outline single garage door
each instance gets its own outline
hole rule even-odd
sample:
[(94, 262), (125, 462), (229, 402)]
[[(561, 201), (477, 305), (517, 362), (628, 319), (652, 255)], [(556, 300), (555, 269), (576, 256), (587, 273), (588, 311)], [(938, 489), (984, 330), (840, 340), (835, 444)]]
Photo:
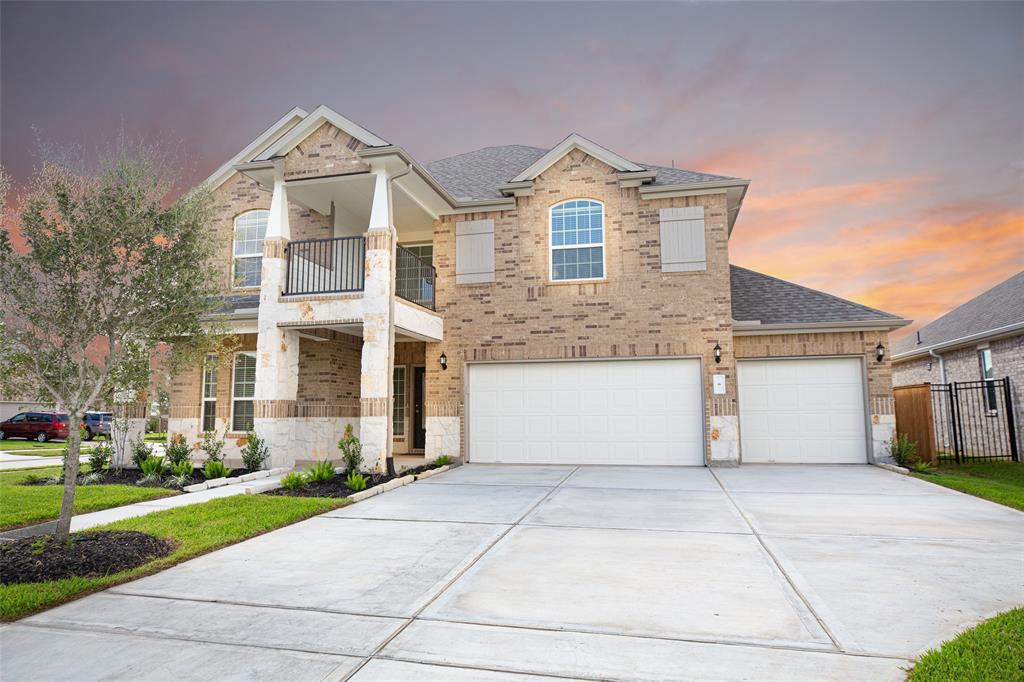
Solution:
[(658, 360), (573, 361), (477, 364), (468, 365), (468, 460), (474, 462), (660, 465), (704, 465), (701, 371), (699, 360), (686, 359)]
[(865, 406), (862, 360), (858, 358), (806, 358), (779, 360), (747, 360), (738, 362), (738, 387), (742, 462), (810, 463), (866, 463)]

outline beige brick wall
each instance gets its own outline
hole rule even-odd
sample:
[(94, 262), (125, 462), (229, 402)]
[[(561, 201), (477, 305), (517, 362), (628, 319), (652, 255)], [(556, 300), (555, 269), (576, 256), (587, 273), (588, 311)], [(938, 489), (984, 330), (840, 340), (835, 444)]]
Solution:
[[(203, 368), (201, 364), (186, 369), (172, 379), (169, 394), (169, 417), (174, 418), (199, 418), (201, 414)], [(229, 420), (231, 412), (231, 387), (233, 362), (230, 356), (219, 358), (218, 369), (216, 414), (219, 419)], [(256, 351), (256, 334), (244, 334), (237, 337), (238, 345), (235, 351)]]
[(285, 158), (285, 180), (293, 180), (311, 177), (325, 176), (367, 171), (369, 167), (355, 154), (358, 150), (363, 149), (365, 145), (329, 123), (325, 123), (294, 148)]
[[(437, 269), (437, 305), (445, 320), (444, 343), (426, 345), (428, 415), (461, 415), (465, 362), (488, 360), (701, 356), (706, 367), (729, 376), (726, 404), (734, 397), (726, 202), (724, 194), (644, 201), (636, 188), (619, 188), (614, 169), (576, 150), (552, 166), (535, 181), (535, 196), (518, 198), (516, 210), (445, 217), (435, 223), (434, 264)], [(605, 204), (606, 277), (602, 281), (583, 283), (549, 282), (549, 211), (552, 204), (571, 198), (593, 198)], [(707, 271), (695, 273), (661, 273), (659, 208), (698, 205), (705, 207)], [(455, 223), (466, 219), (495, 219), (496, 282), (487, 284), (455, 285)], [(723, 363), (715, 367), (712, 350), (717, 341), (723, 349)], [(448, 371), (441, 371), (437, 360), (443, 350), (448, 358)], [(712, 370), (707, 370), (705, 392), (710, 404)]]
[(360, 392), (361, 352), (362, 338), (332, 331), (321, 331), (316, 333), (328, 340), (318, 341), (307, 338), (300, 339), (299, 376), (298, 380), (297, 399), (298, 403), (313, 403), (358, 405)]

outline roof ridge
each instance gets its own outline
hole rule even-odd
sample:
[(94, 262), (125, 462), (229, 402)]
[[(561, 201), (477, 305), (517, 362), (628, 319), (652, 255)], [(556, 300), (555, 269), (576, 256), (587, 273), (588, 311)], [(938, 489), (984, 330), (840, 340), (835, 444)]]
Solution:
[(802, 285), (801, 284), (763, 273), (730, 263), (730, 268), (738, 269), (747, 272), (807, 291), (830, 298), (837, 301), (854, 306), (861, 309), (887, 316), (893, 319), (902, 319), (894, 314), (853, 301), (838, 296), (830, 293)]

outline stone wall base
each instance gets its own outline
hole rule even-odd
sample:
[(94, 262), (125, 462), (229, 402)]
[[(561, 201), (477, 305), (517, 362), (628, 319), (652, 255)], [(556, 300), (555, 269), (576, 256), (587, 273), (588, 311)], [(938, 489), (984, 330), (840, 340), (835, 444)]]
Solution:
[(426, 445), (425, 451), (427, 460), (433, 460), (440, 456), (459, 457), (461, 449), (461, 419), (457, 416), (427, 416), (426, 421)]
[(738, 416), (732, 415), (713, 416), (709, 416), (710, 430), (710, 458), (709, 465), (716, 467), (734, 467), (739, 465), (740, 459), (739, 420)]
[(896, 425), (895, 414), (873, 414), (871, 420), (871, 442), (872, 446), (871, 463), (886, 463), (891, 464), (895, 462), (889, 454), (887, 442), (894, 436)]

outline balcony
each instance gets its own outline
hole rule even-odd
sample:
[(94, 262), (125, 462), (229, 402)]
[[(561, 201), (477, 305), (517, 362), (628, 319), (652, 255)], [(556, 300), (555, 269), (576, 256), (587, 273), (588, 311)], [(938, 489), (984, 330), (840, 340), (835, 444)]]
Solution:
[[(348, 293), (363, 291), (365, 267), (365, 240), (362, 236), (297, 241), (289, 244), (287, 254), (287, 270), (284, 289), (284, 296)], [(397, 296), (431, 310), (435, 310), (435, 288), (436, 272), (434, 268), (406, 248), (398, 246), (396, 252), (395, 292)]]

